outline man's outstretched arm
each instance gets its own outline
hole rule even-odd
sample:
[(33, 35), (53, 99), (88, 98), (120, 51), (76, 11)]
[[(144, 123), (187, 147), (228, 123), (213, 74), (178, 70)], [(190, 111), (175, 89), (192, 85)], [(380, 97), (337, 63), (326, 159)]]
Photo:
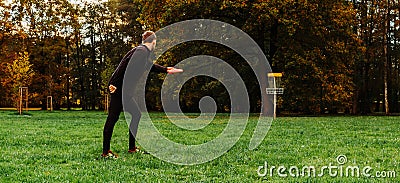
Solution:
[(184, 72), (183, 71), (182, 69), (178, 69), (173, 67), (168, 67), (162, 66), (158, 64), (153, 64), (153, 65), (151, 69), (152, 72), (161, 72), (171, 74)]

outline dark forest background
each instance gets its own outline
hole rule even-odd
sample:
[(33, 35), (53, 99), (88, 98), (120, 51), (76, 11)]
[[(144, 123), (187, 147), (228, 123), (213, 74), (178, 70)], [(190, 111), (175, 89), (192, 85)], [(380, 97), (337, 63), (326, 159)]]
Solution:
[[(335, 0), (216, 0), (207, 1), (195, 0), (186, 1), (112, 0), (100, 2), (80, 2), (64, 0), (14, 0), (0, 2), (0, 107), (15, 107), (19, 86), (29, 86), (30, 106), (45, 108), (47, 96), (52, 96), (55, 108), (94, 110), (103, 110), (108, 79), (126, 52), (140, 43), (143, 30), (158, 30), (173, 23), (196, 18), (213, 19), (229, 23), (241, 29), (251, 36), (263, 50), (275, 72), (283, 72), (282, 85), (285, 89), (284, 95), (279, 96), (278, 105), (281, 111), (306, 114), (337, 113), (367, 114), (373, 112), (400, 113), (400, 77), (399, 73), (400, 53), (400, 2), (393, 0), (355, 0), (351, 1)], [(213, 55), (223, 59), (236, 68), (246, 82), (251, 100), (251, 108), (253, 112), (260, 112), (260, 88), (247, 64), (231, 50), (209, 43), (195, 42), (185, 44), (170, 51), (169, 56), (156, 61), (163, 65), (174, 65), (182, 59), (199, 54)], [(198, 112), (198, 102), (205, 94), (214, 97), (217, 102), (219, 112), (229, 111), (229, 96), (219, 81), (205, 77), (194, 77), (185, 84), (180, 95), (182, 109), (187, 112)], [(159, 94), (162, 82), (166, 74), (152, 74), (147, 89), (147, 103), (149, 110), (162, 110)]]

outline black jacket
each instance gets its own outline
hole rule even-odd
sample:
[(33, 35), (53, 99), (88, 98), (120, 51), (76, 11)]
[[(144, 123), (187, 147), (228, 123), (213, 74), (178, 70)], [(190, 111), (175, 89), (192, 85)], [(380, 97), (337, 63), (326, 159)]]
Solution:
[[(152, 67), (151, 67), (150, 71), (155, 72), (160, 72), (167, 73), (167, 67), (162, 66), (157, 64), (155, 64), (154, 65), (150, 59), (150, 55), (151, 51), (145, 46), (143, 45), (139, 45), (131, 50), (125, 55), (112, 75), (109, 82), (109, 85), (113, 85), (117, 87), (117, 91), (121, 92), (124, 78), (125, 76), (125, 72), (130, 61), (133, 61), (134, 63), (130, 65), (137, 68), (131, 69), (129, 69), (129, 70), (126, 74), (130, 76), (130, 77), (134, 77), (136, 78), (131, 78), (135, 80), (141, 79), (137, 77), (142, 76), (145, 70), (149, 64), (153, 64)], [(134, 73), (127, 73), (129, 72), (136, 72)]]

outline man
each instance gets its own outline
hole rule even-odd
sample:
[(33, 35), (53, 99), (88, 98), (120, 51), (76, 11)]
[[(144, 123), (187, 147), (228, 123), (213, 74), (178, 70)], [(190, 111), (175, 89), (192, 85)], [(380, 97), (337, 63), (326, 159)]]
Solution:
[[(105, 158), (118, 158), (118, 156), (110, 150), (110, 143), (114, 127), (119, 118), (119, 116), (124, 107), (125, 107), (126, 111), (132, 115), (132, 120), (130, 124), (129, 143), (129, 153), (134, 153), (139, 151), (135, 144), (135, 138), (139, 121), (141, 117), (141, 112), (136, 102), (133, 98), (132, 90), (128, 90), (124, 92), (124, 99), (132, 99), (124, 103), (126, 106), (123, 106), (122, 97), (123, 99), (123, 82), (125, 77), (129, 78), (128, 81), (129, 86), (124, 87), (124, 91), (127, 87), (129, 89), (135, 88), (137, 83), (148, 69), (148, 66), (152, 64), (150, 60), (150, 54), (154, 49), (156, 45), (156, 36), (154, 32), (150, 31), (146, 31), (142, 36), (142, 44), (129, 51), (123, 58), (117, 68), (114, 72), (109, 82), (109, 90), (111, 94), (110, 105), (106, 122), (104, 126), (103, 137), (103, 151), (101, 156)], [(165, 67), (154, 63), (149, 71), (158, 72), (162, 72), (172, 74), (182, 72), (184, 71), (181, 69), (176, 69), (172, 67)], [(130, 68), (127, 71), (128, 64)], [(134, 62), (130, 64), (129, 62)]]

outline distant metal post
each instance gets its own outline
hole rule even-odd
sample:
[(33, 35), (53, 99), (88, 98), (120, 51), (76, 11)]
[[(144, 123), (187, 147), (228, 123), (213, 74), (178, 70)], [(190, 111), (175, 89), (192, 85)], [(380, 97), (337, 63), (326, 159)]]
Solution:
[[(25, 102), (25, 111), (28, 112), (28, 104), (29, 100), (28, 95), (28, 87), (19, 87), (19, 94), (18, 111), (20, 115), (21, 115), (23, 111), (24, 107), (23, 103)], [(24, 94), (25, 92), (25, 96), (24, 98)]]
[(53, 111), (53, 107), (52, 96), (47, 96), (47, 110), (49, 111)]
[(104, 105), (105, 113), (108, 113), (109, 103), (109, 95), (107, 94), (105, 94), (105, 102), (104, 104), (105, 106)]

